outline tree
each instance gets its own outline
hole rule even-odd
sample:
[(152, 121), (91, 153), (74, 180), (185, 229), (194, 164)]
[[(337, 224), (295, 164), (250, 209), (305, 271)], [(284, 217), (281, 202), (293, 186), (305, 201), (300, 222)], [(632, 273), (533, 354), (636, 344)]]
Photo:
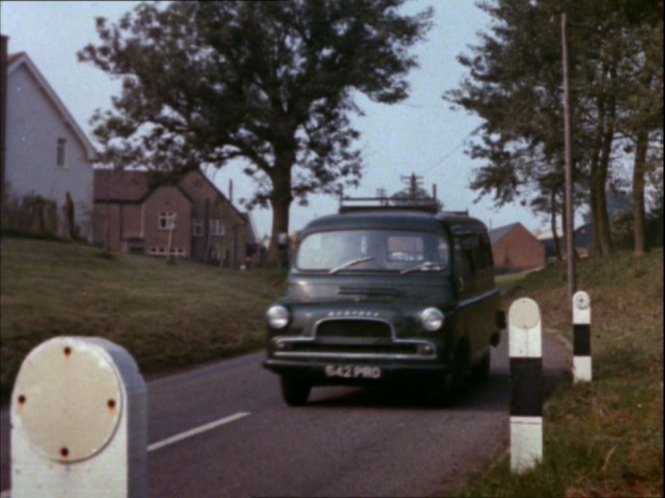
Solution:
[[(495, 0), (479, 3), (480, 7), (492, 16), (493, 22), (490, 32), (481, 35), (481, 45), (471, 47), (471, 55), (462, 55), (458, 59), (470, 72), (457, 88), (443, 94), (445, 99), (480, 116), (484, 123), (479, 129), (479, 140), (472, 145), (471, 156), (485, 161), (470, 186), (482, 195), (494, 194), (496, 204), (503, 205), (521, 197), (532, 195), (547, 197), (552, 179), (556, 177), (562, 164), (561, 65), (559, 19), (561, 13), (566, 12), (570, 20), (571, 78), (574, 132), (573, 157), (576, 170), (576, 185), (583, 193), (587, 192), (594, 225), (594, 247), (602, 256), (613, 252), (606, 194), (608, 185), (613, 181), (614, 168), (621, 160), (616, 150), (629, 116), (634, 116), (632, 134), (642, 145), (636, 158), (636, 179), (643, 178), (640, 158), (649, 140), (646, 123), (662, 122), (662, 1), (640, 0), (625, 2), (553, 0)], [(541, 199), (532, 205), (540, 209), (547, 204)], [(651, 113), (639, 111), (645, 104)]]
[(471, 53), (460, 55), (457, 60), (468, 69), (469, 75), (455, 88), (444, 93), (444, 99), (455, 106), (476, 114), (483, 120), (469, 151), (471, 158), (481, 160), (485, 163), (477, 170), (469, 188), (479, 192), (478, 200), (485, 195), (493, 195), (495, 205), (499, 207), (518, 201), (540, 212), (548, 212), (553, 229), (560, 204), (558, 200), (563, 192), (563, 142), (561, 96), (561, 64), (559, 24), (552, 21), (551, 12), (538, 3), (521, 0), (502, 0), (493, 2), (484, 2), (477, 4), (492, 17), (490, 32), (481, 34), (481, 44), (471, 47)]
[(625, 148), (633, 152), (632, 192), (634, 253), (638, 256), (644, 255), (647, 249), (646, 190), (647, 175), (658, 163), (662, 169), (662, 161), (654, 161), (649, 158), (657, 153), (659, 139), (662, 135), (663, 125), (663, 1), (643, 3), (639, 2), (626, 3), (624, 13), (629, 28), (629, 36), (623, 35), (626, 56), (620, 69), (622, 78), (625, 82), (621, 96), (624, 109), (619, 125), (621, 131), (628, 143)]
[(111, 163), (129, 165), (148, 164), (163, 176), (178, 176), (205, 163), (220, 167), (237, 158), (247, 161), (244, 172), (256, 181), (256, 191), (247, 206), (270, 205), (273, 211), (271, 262), (278, 259), (276, 239), (280, 233), (289, 233), (289, 208), (294, 198), (305, 203), (308, 193), (336, 193), (340, 185), (358, 185), (363, 161), (354, 145), (359, 134), (351, 125), (349, 116), (363, 113), (354, 102), (354, 92), (362, 92), (375, 102), (391, 104), (407, 98), (409, 86), (404, 77), (418, 64), (409, 50), (431, 27), (432, 8), (411, 16), (398, 12), (406, 0), (293, 0), (286, 2), (173, 2), (166, 5), (142, 4), (111, 27), (103, 17), (96, 20), (101, 45), (89, 45), (79, 52), (79, 58), (124, 81), (121, 97), (113, 99), (114, 111), (97, 112), (93, 118), (96, 136), (105, 149), (104, 159)]

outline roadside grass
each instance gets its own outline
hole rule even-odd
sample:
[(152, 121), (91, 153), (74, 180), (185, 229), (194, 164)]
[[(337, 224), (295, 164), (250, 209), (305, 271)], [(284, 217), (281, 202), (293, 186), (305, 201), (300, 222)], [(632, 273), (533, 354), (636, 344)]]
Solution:
[(0, 328), (0, 397), (4, 402), (8, 397), (20, 364), (31, 349), (44, 340), (58, 335), (101, 336), (123, 346), (135, 357), (143, 373), (149, 376), (175, 371), (191, 365), (215, 360), (262, 347), (264, 343), (264, 310), (284, 293), (284, 273), (271, 270), (231, 271), (178, 260), (173, 266), (160, 259), (105, 252), (99, 249), (79, 244), (9, 237), (4, 236), (1, 243)]
[[(659, 249), (640, 259), (625, 252), (609, 259), (592, 259), (579, 261), (577, 269), (578, 288), (590, 293), (592, 305), (592, 343), (593, 383), (573, 385), (571, 376), (555, 392), (544, 409), (544, 459), (538, 467), (520, 476), (511, 476), (508, 456), (502, 457), (494, 467), (472, 481), (459, 497), (538, 497), (545, 496), (574, 498), (591, 497), (630, 497), (663, 496), (663, 249)], [(572, 342), (571, 314), (567, 296), (566, 263), (515, 279), (503, 286), (505, 310), (518, 297), (531, 297), (537, 301), (541, 309), (544, 333), (561, 335)]]

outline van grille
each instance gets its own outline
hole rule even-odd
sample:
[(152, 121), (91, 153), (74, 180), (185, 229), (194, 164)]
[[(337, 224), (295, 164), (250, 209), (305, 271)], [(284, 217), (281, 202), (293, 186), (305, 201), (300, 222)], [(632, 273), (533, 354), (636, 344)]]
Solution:
[(323, 355), (337, 355), (341, 356), (348, 355), (360, 355), (375, 356), (379, 355), (388, 356), (406, 355), (411, 356), (415, 356), (419, 355), (418, 344), (342, 344), (314, 343), (303, 342), (299, 343), (292, 343), (290, 352), (297, 353), (307, 353)]
[(319, 324), (316, 330), (316, 336), (320, 338), (325, 337), (329, 338), (333, 337), (356, 338), (391, 339), (392, 337), (390, 326), (385, 322), (373, 320), (325, 320)]

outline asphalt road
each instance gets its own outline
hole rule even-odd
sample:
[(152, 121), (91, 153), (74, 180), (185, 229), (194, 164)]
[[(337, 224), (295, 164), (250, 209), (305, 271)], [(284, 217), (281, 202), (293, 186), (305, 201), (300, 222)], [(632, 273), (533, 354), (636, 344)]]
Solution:
[[(493, 353), (492, 379), (484, 385), (474, 385), (450, 408), (432, 409), (410, 393), (350, 388), (314, 388), (307, 407), (289, 408), (282, 402), (277, 377), (260, 366), (264, 354), (253, 354), (149, 382), (149, 488), (152, 497), (174, 497), (365, 496), (428, 496), (452, 493), (462, 488), (469, 478), (482, 469), (507, 448), (509, 436), (509, 378), (506, 337)], [(543, 344), (546, 393), (550, 391), (568, 367), (570, 353), (557, 341), (545, 335)], [(9, 488), (9, 420), (6, 408), (0, 413), (2, 490)]]

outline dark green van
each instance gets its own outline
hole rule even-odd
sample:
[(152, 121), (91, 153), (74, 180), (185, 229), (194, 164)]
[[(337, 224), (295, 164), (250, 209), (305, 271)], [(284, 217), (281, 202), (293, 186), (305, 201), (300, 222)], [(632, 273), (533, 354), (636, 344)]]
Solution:
[(286, 298), (267, 310), (268, 339), (267, 354), (264, 366), (280, 375), (283, 398), (290, 405), (306, 404), (312, 386), (340, 384), (370, 385), (389, 382), (408, 383), (429, 393), (434, 401), (444, 404), (468, 376), (487, 380), (490, 372), (490, 346), (500, 343), (503, 317), (495, 284), (491, 247), (485, 224), (462, 213), (438, 213), (435, 205), (426, 203), (392, 206), (347, 200), (341, 204), (339, 213), (314, 220), (301, 232), (299, 245), (292, 258)]

